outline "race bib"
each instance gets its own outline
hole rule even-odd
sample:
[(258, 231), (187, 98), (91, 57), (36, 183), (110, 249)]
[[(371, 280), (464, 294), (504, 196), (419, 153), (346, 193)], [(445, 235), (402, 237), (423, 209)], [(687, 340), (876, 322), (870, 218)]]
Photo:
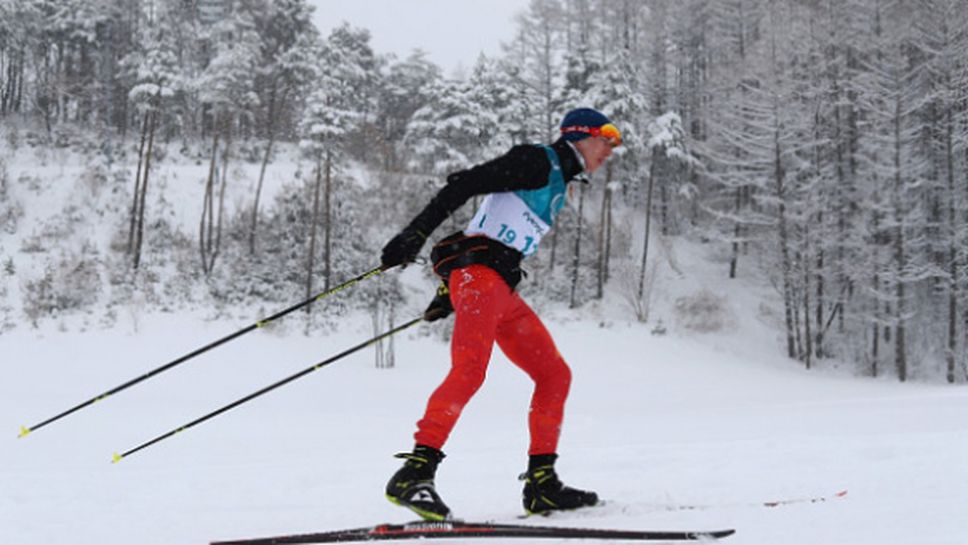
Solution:
[(464, 232), (468, 235), (484, 235), (520, 251), (523, 255), (528, 256), (534, 253), (542, 237), (549, 231), (550, 227), (515, 194), (508, 192), (488, 195)]
[(550, 229), (557, 215), (565, 204), (566, 196), (566, 186), (556, 152), (548, 146), (542, 146), (547, 155), (550, 166), (547, 185), (537, 189), (489, 194), (464, 232), (468, 235), (484, 235), (519, 251), (526, 257), (535, 252), (541, 239)]

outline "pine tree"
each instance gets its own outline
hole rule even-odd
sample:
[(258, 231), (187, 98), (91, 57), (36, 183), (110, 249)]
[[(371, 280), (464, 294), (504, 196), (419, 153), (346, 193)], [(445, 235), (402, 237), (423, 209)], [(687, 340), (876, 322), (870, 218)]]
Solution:
[(440, 83), (441, 70), (426, 58), (426, 53), (416, 50), (403, 61), (391, 64), (382, 80), (377, 119), (380, 126), (379, 135), (382, 151), (382, 163), (384, 170), (393, 171), (398, 170), (402, 167), (400, 157), (409, 155), (402, 145), (408, 124), (416, 111), (431, 100), (430, 90)]
[[(208, 177), (205, 187), (202, 216), (199, 231), (200, 253), (203, 273), (211, 274), (220, 251), (225, 197), (228, 179), (233, 137), (251, 122), (251, 112), (260, 103), (254, 88), (254, 78), (260, 57), (260, 39), (250, 15), (237, 12), (231, 17), (216, 24), (211, 33), (211, 39), (214, 43), (215, 54), (206, 70), (195, 83), (200, 101), (209, 108), (212, 133), (212, 152)], [(216, 182), (219, 187), (216, 199)]]
[(300, 144), (304, 154), (314, 162), (313, 203), (310, 230), (306, 280), (307, 298), (312, 294), (314, 283), (317, 236), (320, 225), (323, 229), (323, 290), (329, 290), (333, 277), (333, 241), (336, 222), (334, 218), (334, 180), (341, 166), (348, 136), (363, 116), (357, 108), (356, 85), (365, 69), (366, 58), (358, 55), (358, 49), (345, 37), (353, 34), (352, 29), (345, 25), (334, 30), (326, 42), (321, 52), (315, 85), (316, 89), (308, 98), (301, 126), (302, 139)]
[(647, 143), (647, 149), (651, 150), (651, 163), (646, 194), (645, 217), (645, 231), (643, 237), (643, 249), (638, 286), (637, 299), (641, 302), (644, 295), (650, 234), (653, 190), (656, 173), (661, 165), (669, 163), (674, 164), (674, 168), (664, 168), (664, 172), (671, 172), (676, 167), (691, 168), (694, 164), (694, 159), (687, 149), (686, 142), (686, 136), (681, 120), (677, 114), (670, 112), (659, 117), (649, 125), (648, 130), (650, 137)]
[(259, 71), (255, 83), (257, 91), (260, 95), (260, 103), (264, 105), (264, 120), (260, 127), (266, 139), (266, 143), (252, 207), (248, 239), (249, 253), (255, 254), (260, 202), (266, 172), (279, 131), (279, 125), (294, 98), (305, 94), (305, 88), (315, 75), (315, 62), (319, 48), (318, 32), (312, 22), (310, 9), (304, 0), (288, 0), (279, 2), (269, 2), (264, 6), (263, 19), (257, 23), (263, 46)]
[(902, 5), (895, 4), (876, 14), (875, 21), (884, 25), (875, 30), (876, 49), (870, 61), (868, 84), (873, 92), (869, 110), (871, 129), (864, 148), (871, 165), (871, 174), (880, 185), (879, 192), (883, 201), (883, 212), (875, 217), (876, 234), (886, 249), (885, 259), (878, 273), (879, 297), (887, 302), (887, 310), (878, 319), (889, 324), (893, 342), (895, 372), (901, 381), (907, 380), (910, 367), (908, 356), (908, 334), (912, 305), (912, 291), (923, 271), (919, 263), (919, 247), (923, 242), (917, 235), (924, 217), (920, 208), (919, 181), (925, 172), (926, 162), (914, 152), (920, 128), (915, 122), (916, 104), (918, 100), (917, 77), (920, 68), (910, 62), (908, 43), (910, 36), (905, 20), (908, 15)]
[(444, 175), (453, 171), (469, 167), (480, 157), (480, 141), (481, 131), (478, 125), (477, 106), (473, 103), (471, 87), (467, 83), (456, 80), (444, 80), (432, 89), (432, 97), (429, 103), (415, 112), (410, 121), (404, 141), (413, 154), (412, 168), (416, 168), (439, 175)]
[(614, 156), (606, 166), (604, 183), (598, 185), (602, 190), (598, 235), (597, 282), (597, 297), (601, 299), (608, 276), (611, 238), (613, 176), (617, 169), (630, 179), (629, 186), (642, 179), (643, 159), (648, 149), (644, 138), (638, 129), (644, 122), (648, 108), (645, 96), (640, 90), (646, 85), (642, 80), (640, 65), (635, 60), (631, 49), (621, 48), (598, 72), (591, 75), (588, 89), (585, 94), (585, 101), (604, 112), (622, 128), (623, 145), (614, 151)]
[(166, 109), (182, 86), (182, 80), (170, 35), (162, 25), (148, 33), (143, 50), (130, 53), (121, 62), (121, 66), (131, 71), (131, 79), (137, 83), (129, 92), (129, 98), (142, 118), (139, 152), (130, 218), (127, 251), (132, 257), (132, 266), (136, 271), (140, 266), (144, 236), (145, 207), (155, 134)]
[(954, 383), (958, 351), (959, 307), (965, 308), (962, 284), (962, 271), (966, 264), (963, 248), (965, 242), (966, 216), (960, 212), (968, 201), (955, 180), (964, 177), (965, 167), (962, 161), (967, 148), (965, 141), (967, 116), (965, 105), (968, 82), (965, 59), (968, 55), (968, 33), (965, 29), (967, 22), (963, 3), (949, 0), (930, 0), (921, 4), (919, 24), (915, 25), (914, 43), (926, 60), (925, 65), (930, 86), (926, 100), (930, 101), (931, 143), (928, 154), (932, 162), (931, 171), (937, 174), (938, 216), (936, 222), (943, 227), (938, 234), (937, 266), (947, 274), (942, 280), (946, 291), (946, 305), (944, 354), (947, 382)]
[(531, 0), (527, 11), (519, 15), (517, 23), (520, 30), (516, 36), (512, 45), (514, 51), (519, 57), (523, 69), (515, 74), (521, 83), (532, 91), (539, 100), (534, 122), (540, 131), (538, 135), (541, 141), (552, 135), (557, 122), (556, 115), (561, 109), (556, 90), (560, 84), (560, 49), (563, 27), (562, 7), (559, 0)]

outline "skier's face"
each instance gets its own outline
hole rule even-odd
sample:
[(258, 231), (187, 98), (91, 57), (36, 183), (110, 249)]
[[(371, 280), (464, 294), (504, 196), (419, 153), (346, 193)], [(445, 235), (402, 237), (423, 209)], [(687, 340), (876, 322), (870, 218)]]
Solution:
[(585, 165), (585, 171), (590, 174), (595, 172), (611, 155), (613, 147), (608, 138), (597, 136), (593, 136), (576, 142), (576, 147), (582, 155)]

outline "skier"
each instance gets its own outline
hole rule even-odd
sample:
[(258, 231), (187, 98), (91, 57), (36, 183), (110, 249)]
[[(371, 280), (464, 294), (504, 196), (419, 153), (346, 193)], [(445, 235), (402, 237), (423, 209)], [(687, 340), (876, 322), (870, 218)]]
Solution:
[(481, 386), (495, 340), (507, 357), (535, 382), (529, 415), (530, 440), (528, 470), (519, 477), (524, 481), (523, 504), (529, 514), (592, 506), (599, 502), (596, 493), (563, 486), (556, 472), (557, 446), (571, 373), (542, 322), (514, 289), (522, 278), (521, 259), (534, 253), (542, 237), (547, 234), (567, 197), (566, 184), (584, 173), (594, 173), (621, 143), (620, 132), (603, 113), (590, 108), (576, 108), (565, 115), (560, 126), (560, 137), (550, 145), (517, 145), (498, 158), (448, 176), (447, 183), (414, 219), (382, 249), (382, 265), (386, 268), (412, 262), (431, 233), (454, 211), (474, 195), (487, 195), (467, 227), (435, 244), (431, 254), (434, 271), (444, 282), (425, 316), (437, 318), (456, 313), (451, 346), (452, 368), (430, 398), (423, 418), (418, 422), (413, 451), (395, 455), (406, 461), (387, 483), (386, 496), (390, 501), (409, 508), (427, 520), (449, 520), (450, 511), (436, 491), (434, 480), (437, 467), (445, 455), (441, 451), (464, 406)]

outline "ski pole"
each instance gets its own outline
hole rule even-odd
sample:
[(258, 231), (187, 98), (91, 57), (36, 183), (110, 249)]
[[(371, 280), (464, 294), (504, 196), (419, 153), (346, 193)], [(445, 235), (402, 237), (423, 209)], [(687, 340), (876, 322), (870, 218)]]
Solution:
[(232, 409), (313, 372), (325, 366), (367, 347), (423, 321), (426, 317), (422, 316), (394, 328), (303, 370), (287, 377), (222, 407), (197, 419), (172, 430), (127, 451), (121, 454), (115, 453), (112, 457), (112, 463), (116, 463), (130, 455), (206, 421)]
[(259, 328), (264, 327), (268, 324), (284, 316), (371, 277), (378, 275), (387, 269), (377, 267), (328, 290), (317, 294), (269, 317), (258, 321), (236, 332), (219, 339), (135, 378), (91, 398), (31, 427), (22, 426), (18, 438), (25, 437), (38, 429), (67, 416), (81, 409), (103, 400), (108, 397), (168, 370), (201, 354)]

